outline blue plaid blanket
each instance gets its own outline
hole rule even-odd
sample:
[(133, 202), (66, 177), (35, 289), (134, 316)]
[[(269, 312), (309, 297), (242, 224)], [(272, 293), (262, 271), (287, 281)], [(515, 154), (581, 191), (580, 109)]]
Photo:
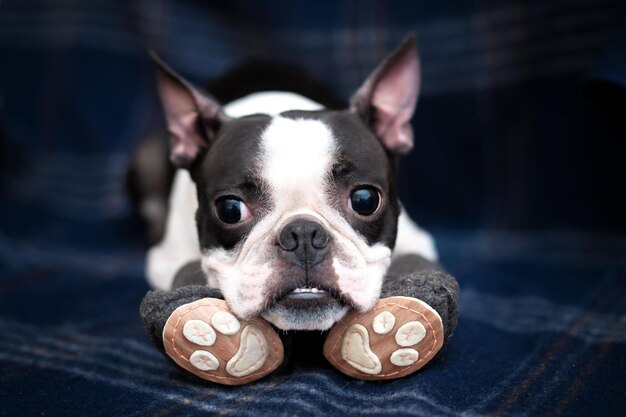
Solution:
[[(99, 416), (264, 415), (482, 416), (486, 415), (613, 416), (626, 415), (626, 180), (622, 143), (626, 135), (622, 114), (626, 104), (626, 15), (619, 1), (598, 0), (474, 2), (356, 1), (276, 2), (158, 1), (112, 2), (36, 1), (7, 0), (0, 3), (0, 416), (81, 415)], [(144, 278), (145, 232), (124, 191), (124, 179), (133, 148), (142, 136), (163, 128), (147, 48), (155, 48), (176, 69), (198, 83), (215, 77), (248, 58), (275, 60), (300, 67), (346, 98), (387, 51), (409, 31), (417, 33), (423, 65), (423, 87), (415, 119), (416, 149), (401, 165), (400, 194), (409, 212), (436, 236), (443, 263), (461, 283), (460, 317), (457, 333), (438, 359), (414, 376), (390, 382), (365, 382), (348, 379), (317, 358), (299, 359), (290, 370), (244, 387), (223, 387), (191, 381), (150, 346), (139, 319), (138, 306), (148, 288)]]

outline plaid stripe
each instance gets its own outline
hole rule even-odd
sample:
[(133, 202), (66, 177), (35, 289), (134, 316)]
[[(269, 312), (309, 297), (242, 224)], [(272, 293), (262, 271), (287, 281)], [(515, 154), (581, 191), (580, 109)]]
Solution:
[[(349, 94), (357, 86), (353, 81), (363, 79), (391, 47), (412, 30), (417, 33), (424, 65), (424, 94), (441, 94), (492, 87), (539, 77), (586, 70), (611, 38), (618, 15), (614, 12), (620, 2), (612, 0), (589, 1), (583, 0), (533, 2), (528, 5), (506, 4), (490, 10), (472, 10), (464, 16), (448, 16), (425, 22), (418, 8), (403, 8), (408, 14), (399, 25), (391, 25), (394, 8), (376, 4), (390, 19), (376, 21), (374, 26), (365, 26), (371, 21), (357, 18), (352, 27), (328, 24), (326, 29), (289, 27), (282, 21), (270, 29), (257, 25), (245, 25), (246, 2), (240, 3), (239, 8), (228, 12), (199, 8), (191, 2), (142, 2), (128, 5), (120, 10), (119, 5), (103, 1), (89, 2), (55, 2), (34, 12), (26, 5), (10, 2), (0, 19), (0, 45), (39, 49), (79, 46), (142, 57), (148, 45), (157, 48), (177, 67), (200, 79), (220, 74), (243, 58), (252, 56), (266, 58), (287, 57), (289, 61), (301, 63), (319, 79), (328, 80), (343, 94)], [(284, 18), (284, 13), (302, 21), (311, 8), (319, 8), (330, 13), (351, 13), (363, 6), (355, 2), (344, 1), (314, 6), (283, 2), (284, 11), (277, 7), (262, 8), (273, 19)], [(518, 54), (521, 47), (525, 50), (523, 56)]]
[[(0, 296), (5, 300), (0, 307), (0, 360), (2, 369), (0, 398), (9, 416), (18, 405), (29, 414), (44, 410), (67, 416), (105, 409), (107, 415), (301, 415), (459, 415), (511, 414), (542, 415), (554, 411), (563, 415), (608, 415), (622, 407), (623, 368), (614, 366), (626, 359), (624, 319), (626, 313), (625, 280), (626, 268), (615, 263), (571, 263), (539, 257), (531, 263), (532, 248), (519, 255), (521, 260), (511, 257), (497, 261), (467, 260), (442, 238), (444, 260), (462, 280), (461, 319), (456, 336), (440, 358), (418, 376), (382, 384), (350, 380), (323, 364), (295, 363), (295, 369), (248, 386), (227, 389), (188, 380), (153, 349), (143, 335), (136, 309), (146, 287), (138, 273), (122, 271), (104, 280), (72, 267), (43, 270), (41, 278), (18, 277), (6, 270)], [(58, 400), (71, 392), (96, 389), (102, 394), (88, 401), (75, 397), (71, 402)], [(23, 404), (18, 393), (29, 387), (33, 401)], [(564, 247), (557, 236), (551, 236), (556, 249)], [(581, 236), (569, 235), (560, 239), (582, 241)], [(464, 241), (490, 245), (473, 237)], [(25, 310), (27, 301), (40, 307)], [(612, 242), (624, 249), (626, 241)], [(571, 285), (558, 286), (564, 280)], [(572, 259), (581, 256), (571, 252)]]
[[(572, 416), (621, 415), (625, 413), (626, 315), (626, 229), (622, 143), (624, 94), (616, 85), (624, 81), (624, 9), (618, 0), (572, 0), (508, 2), (321, 1), (227, 2), (175, 1), (9, 1), (0, 2), (0, 415), (80, 415), (177, 416), (186, 415), (315, 416), (340, 415), (406, 416), (565, 415)], [(248, 386), (227, 388), (189, 380), (148, 344), (139, 319), (138, 304), (148, 288), (143, 277), (144, 233), (126, 198), (123, 182), (130, 154), (140, 136), (163, 128), (146, 48), (155, 48), (176, 68), (197, 83), (213, 78), (247, 58), (266, 58), (300, 66), (346, 98), (391, 47), (409, 31), (417, 32), (423, 64), (423, 89), (415, 119), (416, 151), (401, 164), (400, 191), (405, 207), (435, 233), (444, 265), (459, 278), (462, 288), (458, 332), (439, 358), (416, 376), (382, 384), (349, 380), (330, 368), (316, 351), (286, 372)]]

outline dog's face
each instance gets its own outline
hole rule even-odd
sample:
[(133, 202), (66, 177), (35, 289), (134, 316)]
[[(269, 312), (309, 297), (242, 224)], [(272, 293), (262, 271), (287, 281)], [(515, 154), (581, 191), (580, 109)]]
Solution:
[(347, 306), (366, 310), (377, 301), (383, 276), (389, 264), (392, 246), (395, 240), (398, 206), (393, 188), (390, 161), (383, 147), (356, 115), (349, 112), (289, 112), (277, 117), (251, 116), (236, 120), (224, 126), (210, 152), (192, 170), (197, 186), (200, 209), (197, 214), (199, 236), (204, 255), (202, 263), (211, 285), (221, 288), (232, 309), (241, 316), (248, 317), (263, 313), (264, 317), (281, 328), (328, 327), (344, 314)]
[(352, 98), (350, 110), (292, 111), (273, 116), (258, 114), (235, 119), (228, 118), (214, 99), (189, 84), (161, 64), (158, 71), (159, 87), (172, 140), (171, 158), (175, 164), (189, 169), (197, 187), (199, 208), (196, 217), (203, 257), (202, 265), (211, 286), (220, 288), (231, 309), (240, 317), (249, 318), (260, 315), (282, 329), (327, 330), (351, 308), (364, 311), (372, 308), (378, 299), (395, 240), (399, 208), (393, 181), (395, 158), (412, 147), (412, 135), (409, 123), (414, 109), (418, 90), (419, 67), (414, 41), (411, 37), (401, 45), (368, 79)]

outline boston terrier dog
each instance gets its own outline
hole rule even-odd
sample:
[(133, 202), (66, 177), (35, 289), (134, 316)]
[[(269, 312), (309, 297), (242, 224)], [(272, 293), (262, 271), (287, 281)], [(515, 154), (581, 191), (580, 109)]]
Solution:
[(373, 380), (398, 378), (416, 372), (437, 354), (456, 328), (458, 283), (436, 263), (437, 254), (431, 236), (412, 222), (399, 203), (394, 178), (398, 159), (413, 148), (412, 119), (420, 86), (420, 65), (414, 36), (409, 36), (381, 63), (352, 96), (348, 110), (330, 110), (302, 96), (284, 92), (256, 93), (222, 107), (211, 95), (183, 79), (155, 56), (158, 86), (170, 139), (170, 159), (178, 169), (174, 181), (164, 239), (147, 254), (147, 277), (155, 290), (146, 294), (140, 311), (151, 341), (174, 363), (202, 379), (235, 386), (257, 380), (278, 368), (288, 353), (286, 338), (314, 330), (324, 338), (323, 354), (336, 369), (354, 378)]

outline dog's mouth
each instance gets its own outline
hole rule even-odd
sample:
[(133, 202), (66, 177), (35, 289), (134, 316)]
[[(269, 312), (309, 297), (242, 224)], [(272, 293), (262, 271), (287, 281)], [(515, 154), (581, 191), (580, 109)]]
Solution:
[(306, 286), (297, 288), (287, 291), (275, 298), (274, 306), (280, 306), (292, 309), (314, 309), (330, 305), (330, 304), (343, 306), (344, 303), (336, 291), (328, 288), (310, 287)]
[(288, 293), (283, 297), (284, 299), (301, 300), (317, 300), (326, 298), (331, 297), (329, 292), (325, 290), (317, 288), (304, 287), (302, 288), (297, 288), (292, 291)]
[(279, 328), (285, 330), (326, 330), (330, 327), (347, 312), (349, 307), (333, 289), (307, 286), (297, 288), (285, 289), (281, 294), (277, 294), (270, 306), (262, 312), (262, 317)]

